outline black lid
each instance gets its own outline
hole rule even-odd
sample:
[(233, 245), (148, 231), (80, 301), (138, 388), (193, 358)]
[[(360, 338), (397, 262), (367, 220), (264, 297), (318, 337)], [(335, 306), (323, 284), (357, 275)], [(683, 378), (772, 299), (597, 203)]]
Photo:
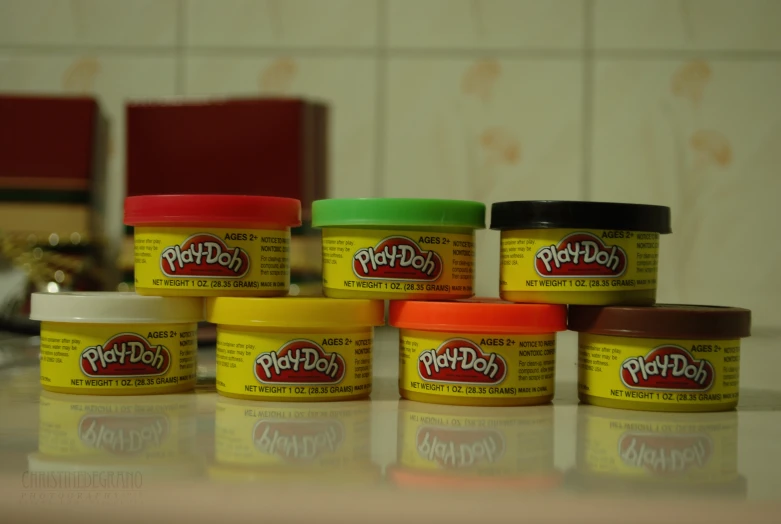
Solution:
[(551, 229), (556, 228), (628, 230), (666, 234), (671, 232), (670, 208), (663, 206), (636, 204), (571, 201), (511, 201), (494, 203), (491, 209), (491, 229)]

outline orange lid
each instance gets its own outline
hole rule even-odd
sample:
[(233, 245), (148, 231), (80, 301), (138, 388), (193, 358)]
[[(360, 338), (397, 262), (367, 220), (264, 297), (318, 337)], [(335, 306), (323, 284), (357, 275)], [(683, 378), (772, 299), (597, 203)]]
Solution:
[(395, 327), (406, 329), (483, 334), (542, 334), (566, 330), (566, 306), (547, 304), (517, 304), (495, 299), (474, 299), (451, 301), (390, 301), (390, 324)]

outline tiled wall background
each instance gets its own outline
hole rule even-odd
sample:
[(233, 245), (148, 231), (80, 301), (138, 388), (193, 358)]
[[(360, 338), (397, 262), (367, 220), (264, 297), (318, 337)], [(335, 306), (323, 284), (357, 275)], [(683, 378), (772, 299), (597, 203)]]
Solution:
[[(660, 300), (752, 307), (758, 328), (781, 328), (781, 245), (779, 241), (781, 182), (781, 0), (0, 0), (0, 89), (4, 92), (95, 93), (111, 119), (109, 201), (115, 204), (109, 215), (109, 230), (119, 236), (124, 168), (123, 101), (132, 98), (208, 95), (304, 95), (329, 100), (333, 108), (331, 196), (339, 197), (380, 196), (418, 196), (480, 199), (487, 203), (508, 199), (585, 199), (667, 204), (673, 207), (675, 233), (663, 240)], [(498, 233), (484, 232), (480, 235), (479, 293), (497, 293)]]

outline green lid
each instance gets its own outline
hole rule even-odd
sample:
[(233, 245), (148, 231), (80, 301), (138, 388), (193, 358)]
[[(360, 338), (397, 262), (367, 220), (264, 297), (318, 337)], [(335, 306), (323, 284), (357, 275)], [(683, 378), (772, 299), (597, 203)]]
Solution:
[(459, 200), (386, 198), (366, 198), (362, 199), (330, 199), (315, 201), (312, 207), (312, 226), (318, 227), (363, 226), (424, 226), (428, 227), (435, 226), (481, 229), (485, 228), (485, 205), (479, 202)]

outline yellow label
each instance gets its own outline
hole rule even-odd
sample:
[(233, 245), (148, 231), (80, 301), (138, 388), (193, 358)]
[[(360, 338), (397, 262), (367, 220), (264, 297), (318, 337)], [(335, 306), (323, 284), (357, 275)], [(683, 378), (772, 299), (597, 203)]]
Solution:
[(657, 285), (658, 250), (659, 234), (629, 231), (601, 230), (539, 229), (535, 230), (503, 230), (501, 240), (500, 291), (605, 291), (654, 290)]
[(196, 323), (178, 324), (136, 324), (132, 325), (59, 323), (43, 322), (41, 329), (41, 383), (45, 387), (68, 389), (87, 394), (104, 394), (113, 390), (132, 390), (140, 393), (161, 392), (168, 390), (183, 390), (194, 387), (196, 379), (197, 327)]
[(280, 398), (321, 399), (337, 399), (368, 395), (371, 391), (372, 381), (372, 330), (340, 333), (307, 334), (303, 336), (287, 333), (251, 333), (219, 327), (217, 338), (216, 361), (216, 383), (219, 392), (246, 397), (255, 397), (269, 399)]
[(399, 410), (399, 463), (403, 466), (419, 470), (435, 471), (459, 474), (469, 473), (485, 476), (511, 476), (552, 471), (554, 466), (553, 411), (546, 408), (501, 408), (505, 415), (481, 416), (477, 413), (461, 414), (456, 412), (432, 413), (417, 405)]
[(316, 468), (327, 468), (337, 470), (365, 465), (371, 463), (370, 436), (370, 405), (362, 401), (355, 406), (350, 403), (331, 403), (313, 404), (302, 408), (265, 405), (247, 405), (231, 399), (220, 399), (216, 407), (215, 430), (215, 459), (219, 464), (245, 467)]
[(38, 448), (41, 453), (51, 457), (104, 459), (108, 461), (124, 462), (168, 460), (194, 453), (195, 439), (195, 399), (192, 395), (128, 397), (93, 397), (88, 400), (80, 396), (63, 396), (54, 397), (44, 392), (40, 398)]
[(404, 331), (400, 337), (400, 388), (413, 392), (453, 397), (490, 398), (522, 398), (548, 396), (554, 394), (555, 356), (555, 335), (494, 336), (488, 335), (468, 335), (452, 333), (428, 333), (417, 331)]
[(473, 295), (474, 235), (449, 233), (403, 232), (389, 230), (325, 228), (323, 232), (323, 286), (333, 289), (411, 294), (448, 294), (469, 296)]
[(289, 256), (290, 233), (286, 230), (226, 229), (218, 228), (201, 229), (184, 228), (137, 227), (134, 234), (135, 252), (135, 286), (142, 288), (213, 292), (229, 290), (240, 291), (287, 291), (290, 281)]
[(695, 405), (728, 403), (737, 401), (739, 388), (740, 348), (739, 340), (706, 341), (627, 338), (581, 334), (579, 338), (579, 393), (591, 396), (634, 403), (660, 403), (674, 405)]
[(620, 416), (621, 410), (593, 412), (587, 408), (578, 410), (578, 443), (577, 456), (578, 470), (591, 473), (618, 476), (631, 480), (637, 479), (654, 480), (660, 483), (683, 482), (721, 482), (737, 477), (738, 433), (737, 414), (733, 412), (713, 414), (690, 415), (683, 419), (666, 414), (642, 412), (642, 416)]

